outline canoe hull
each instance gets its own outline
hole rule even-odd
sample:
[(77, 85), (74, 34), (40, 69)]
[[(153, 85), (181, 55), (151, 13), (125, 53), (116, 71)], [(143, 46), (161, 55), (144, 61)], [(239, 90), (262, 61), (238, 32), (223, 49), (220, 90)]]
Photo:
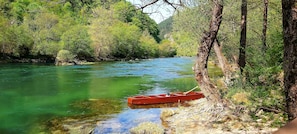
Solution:
[(204, 97), (203, 93), (199, 92), (195, 92), (193, 91), (187, 94), (185, 94), (182, 92), (172, 93), (168, 95), (166, 94), (154, 95), (144, 96), (140, 96), (128, 97), (128, 99), (127, 99), (129, 104), (138, 105), (156, 104), (169, 103), (183, 102), (186, 101), (194, 100), (202, 98), (204, 98)]

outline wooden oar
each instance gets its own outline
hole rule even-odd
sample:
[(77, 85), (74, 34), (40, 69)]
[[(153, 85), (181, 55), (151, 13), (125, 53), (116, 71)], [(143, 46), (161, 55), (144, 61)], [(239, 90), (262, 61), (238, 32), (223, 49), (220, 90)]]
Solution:
[(186, 95), (191, 92), (198, 88), (198, 86), (195, 87), (188, 91), (183, 93), (185, 95)]

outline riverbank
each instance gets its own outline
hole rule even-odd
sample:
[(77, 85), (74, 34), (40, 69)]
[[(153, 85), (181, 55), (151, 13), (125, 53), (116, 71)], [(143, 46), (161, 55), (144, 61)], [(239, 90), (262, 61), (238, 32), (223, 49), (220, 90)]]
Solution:
[(262, 114), (263, 111), (258, 111), (257, 116), (261, 116), (264, 118), (255, 120), (251, 118), (248, 110), (243, 107), (235, 106), (237, 107), (230, 107), (231, 110), (227, 110), (222, 107), (217, 107), (215, 108), (207, 102), (205, 98), (201, 99), (190, 102), (191, 106), (187, 107), (180, 107), (174, 110), (167, 109), (163, 110), (161, 114), (161, 118), (165, 127), (166, 133), (177, 133), (190, 134), (200, 132), (198, 133), (205, 134), (221, 133), (228, 134), (239, 134), (243, 133), (250, 134), (265, 134), (272, 133), (278, 129), (275, 127), (271, 127), (273, 122), (272, 120), (267, 120)]
[(18, 56), (8, 55), (0, 54), (1, 55), (0, 58), (0, 63), (53, 63), (55, 62), (55, 58), (54, 57), (42, 55), (43, 56), (27, 56), (26, 58), (16, 57)]
[[(274, 120), (269, 120), (263, 115), (263, 111), (259, 111), (256, 115), (262, 118), (255, 120), (249, 115), (249, 111), (243, 107), (238, 106), (234, 107), (230, 107), (231, 110), (227, 110), (222, 107), (217, 107), (215, 108), (208, 103), (205, 98), (189, 102), (189, 105), (172, 108), (163, 108), (160, 117), (163, 123), (158, 124), (151, 122), (143, 122), (129, 130), (130, 134), (153, 133), (180, 134), (191, 134), (195, 133), (204, 134), (243, 134), (241, 133), (250, 134), (268, 134), (272, 133), (278, 129), (277, 127), (271, 127)], [(103, 120), (99, 121), (97, 116), (92, 117), (94, 118), (81, 119), (53, 120), (52, 133), (90, 133), (95, 134), (99, 133), (103, 130), (108, 128), (112, 130), (118, 130), (121, 125), (114, 120), (105, 121)], [(150, 115), (141, 115), (144, 116), (152, 116)], [(129, 126), (130, 124), (124, 124)], [(139, 114), (141, 113), (135, 112)]]
[(137, 61), (142, 60), (144, 59), (133, 58), (135, 59), (130, 59), (112, 58), (103, 58), (97, 59), (91, 58), (82, 60), (80, 59), (75, 59), (67, 61), (60, 61), (58, 60), (54, 57), (45, 55), (37, 56), (29, 56), (26, 58), (23, 57), (23, 58), (11, 55), (6, 55), (0, 54), (0, 64), (9, 63), (45, 63), (59, 65), (88, 65), (96, 63), (94, 62), (111, 61)]

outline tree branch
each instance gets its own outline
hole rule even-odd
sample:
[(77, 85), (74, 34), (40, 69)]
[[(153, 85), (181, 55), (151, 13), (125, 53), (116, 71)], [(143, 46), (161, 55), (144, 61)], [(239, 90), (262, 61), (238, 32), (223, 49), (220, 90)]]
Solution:
[(177, 3), (173, 2), (169, 1), (171, 0), (154, 0), (150, 2), (141, 6), (140, 5), (140, 9), (142, 9), (142, 10), (147, 7), (152, 5), (160, 1), (162, 1), (167, 4), (171, 6), (173, 8), (175, 9), (173, 10), (177, 10), (178, 7), (184, 7), (184, 4), (182, 0), (179, 0)]
[(140, 7), (142, 11), (144, 8), (145, 8), (158, 2), (160, 0), (153, 0), (153, 1)]

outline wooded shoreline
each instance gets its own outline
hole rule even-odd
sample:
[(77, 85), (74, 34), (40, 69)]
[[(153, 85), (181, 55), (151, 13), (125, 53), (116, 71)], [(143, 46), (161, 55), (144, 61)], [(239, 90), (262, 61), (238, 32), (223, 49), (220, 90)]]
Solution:
[(33, 56), (24, 58), (8, 55), (0, 54), (1, 55), (0, 58), (0, 63), (53, 63), (55, 62), (55, 58), (53, 57), (47, 56), (43, 56), (37, 57), (39, 56)]
[[(56, 58), (51, 56), (32, 56), (24, 58), (14, 56), (2, 55), (0, 58), (0, 63), (4, 64), (5, 63), (38, 63), (55, 64), (56, 62)], [(64, 63), (69, 63), (75, 65), (89, 64), (89, 63), (105, 61), (135, 61), (140, 60), (147, 59), (149, 58), (143, 58), (141, 59), (137, 58), (129, 59), (131, 58), (126, 59), (122, 58), (106, 58), (98, 59), (91, 58), (82, 60), (75, 59), (71, 61), (66, 62)], [(160, 58), (162, 58), (161, 56)]]

